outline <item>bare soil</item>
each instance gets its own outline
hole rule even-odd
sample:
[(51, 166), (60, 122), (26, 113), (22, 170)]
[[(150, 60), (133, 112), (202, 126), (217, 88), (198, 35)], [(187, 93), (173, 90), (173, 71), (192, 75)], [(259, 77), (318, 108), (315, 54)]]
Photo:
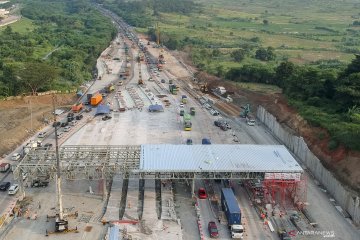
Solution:
[[(53, 112), (52, 97), (51, 95), (47, 95), (43, 96), (27, 96), (17, 99), (0, 101), (0, 137), (0, 156), (8, 154), (18, 146), (22, 144), (27, 138), (31, 137), (34, 133), (42, 128), (47, 124), (53, 121), (53, 117), (52, 112)], [(76, 100), (76, 96), (73, 94), (62, 94), (56, 96), (56, 108), (69, 108)]]

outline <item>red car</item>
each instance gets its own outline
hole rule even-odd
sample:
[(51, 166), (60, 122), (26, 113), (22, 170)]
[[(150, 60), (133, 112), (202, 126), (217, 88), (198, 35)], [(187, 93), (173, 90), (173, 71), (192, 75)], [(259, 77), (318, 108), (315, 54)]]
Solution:
[(207, 194), (204, 188), (199, 188), (198, 193), (200, 199), (206, 199), (207, 198)]
[(208, 230), (211, 238), (218, 238), (219, 236), (218, 230), (215, 222), (211, 221), (212, 222), (209, 222), (208, 226)]

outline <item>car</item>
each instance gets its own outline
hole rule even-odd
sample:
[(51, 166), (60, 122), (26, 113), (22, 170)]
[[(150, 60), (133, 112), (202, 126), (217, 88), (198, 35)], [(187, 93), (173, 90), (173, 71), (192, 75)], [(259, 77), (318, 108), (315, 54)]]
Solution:
[(71, 128), (71, 126), (68, 126), (64, 127), (64, 132), (69, 132)]
[(69, 123), (70, 126), (75, 126), (77, 123), (77, 121), (75, 120)]
[(72, 117), (68, 117), (67, 119), (68, 123), (72, 122), (74, 119), (73, 115)]
[(62, 122), (61, 125), (61, 127), (66, 127), (68, 124), (67, 120), (66, 122)]
[(211, 145), (211, 141), (209, 139), (205, 138), (202, 139), (202, 144), (205, 145)]
[(13, 184), (8, 190), (8, 194), (10, 195), (14, 195), (18, 192), (19, 188), (19, 185), (17, 184)]
[(193, 144), (192, 139), (187, 139), (186, 141), (186, 145), (192, 145)]
[(51, 143), (47, 143), (43, 146), (47, 149), (49, 149), (53, 146), (52, 145)]
[(161, 83), (165, 83), (166, 82), (165, 79), (161, 79)]
[(5, 191), (10, 187), (11, 183), (9, 182), (2, 182), (0, 185), (0, 189), (1, 191)]
[(214, 123), (215, 126), (220, 127), (221, 126), (221, 122), (219, 120), (215, 120)]
[(160, 77), (160, 73), (157, 73), (157, 76)]
[(184, 108), (184, 104), (182, 103), (180, 103), (180, 108)]
[(112, 118), (111, 116), (106, 115), (101, 118), (103, 119), (101, 120), (106, 121)]
[(22, 156), (18, 153), (14, 153), (11, 157), (11, 160), (16, 161), (20, 159), (21, 157)]
[(38, 179), (34, 180), (33, 180), (31, 184), (31, 187), (44, 187), (48, 186), (49, 182), (47, 181), (42, 181)]
[(207, 194), (204, 188), (199, 188), (198, 193), (199, 198), (202, 199), (206, 199), (207, 198)]
[(68, 112), (67, 117), (73, 117), (74, 115), (74, 113), (69, 113)]
[(208, 228), (209, 234), (211, 238), (218, 238), (219, 236), (219, 234), (217, 226), (215, 222), (214, 221), (210, 221), (208, 224)]
[[(83, 117), (83, 115), (81, 114), (79, 115), (78, 115), (74, 118), (77, 120), (81, 120)], [(90, 111), (91, 111), (91, 110), (90, 109)]]
[(63, 132), (58, 132), (57, 135), (58, 138), (61, 138), (63, 136)]
[(46, 132), (41, 132), (38, 134), (38, 138), (44, 138), (46, 136)]

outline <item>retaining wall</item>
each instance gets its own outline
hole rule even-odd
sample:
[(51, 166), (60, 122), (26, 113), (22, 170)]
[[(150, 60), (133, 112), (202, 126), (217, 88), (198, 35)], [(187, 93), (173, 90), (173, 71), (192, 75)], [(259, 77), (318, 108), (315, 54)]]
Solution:
[(295, 136), (287, 131), (278, 123), (276, 118), (268, 112), (260, 105), (257, 110), (257, 116), (260, 121), (264, 123), (275, 136), (286, 145), (288, 149), (294, 153), (306, 168), (310, 171), (317, 181), (319, 181), (329, 192), (332, 195), (342, 208), (348, 212), (356, 224), (360, 224), (360, 199), (359, 195), (350, 190), (336, 179), (331, 172), (326, 169), (319, 160), (309, 149), (303, 138)]

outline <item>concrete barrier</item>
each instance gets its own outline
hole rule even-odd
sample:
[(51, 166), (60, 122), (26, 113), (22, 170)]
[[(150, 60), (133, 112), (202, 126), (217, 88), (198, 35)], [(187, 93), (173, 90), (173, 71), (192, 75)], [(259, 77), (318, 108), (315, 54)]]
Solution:
[(312, 174), (329, 192), (346, 212), (347, 211), (352, 218), (355, 224), (360, 224), (360, 196), (349, 188), (338, 181), (331, 172), (324, 167), (321, 162), (310, 150), (302, 137), (298, 137), (288, 132), (278, 123), (276, 118), (260, 105), (257, 111), (257, 118), (267, 126), (272, 133), (274, 135), (291, 151), (296, 155), (305, 166), (309, 169)]

